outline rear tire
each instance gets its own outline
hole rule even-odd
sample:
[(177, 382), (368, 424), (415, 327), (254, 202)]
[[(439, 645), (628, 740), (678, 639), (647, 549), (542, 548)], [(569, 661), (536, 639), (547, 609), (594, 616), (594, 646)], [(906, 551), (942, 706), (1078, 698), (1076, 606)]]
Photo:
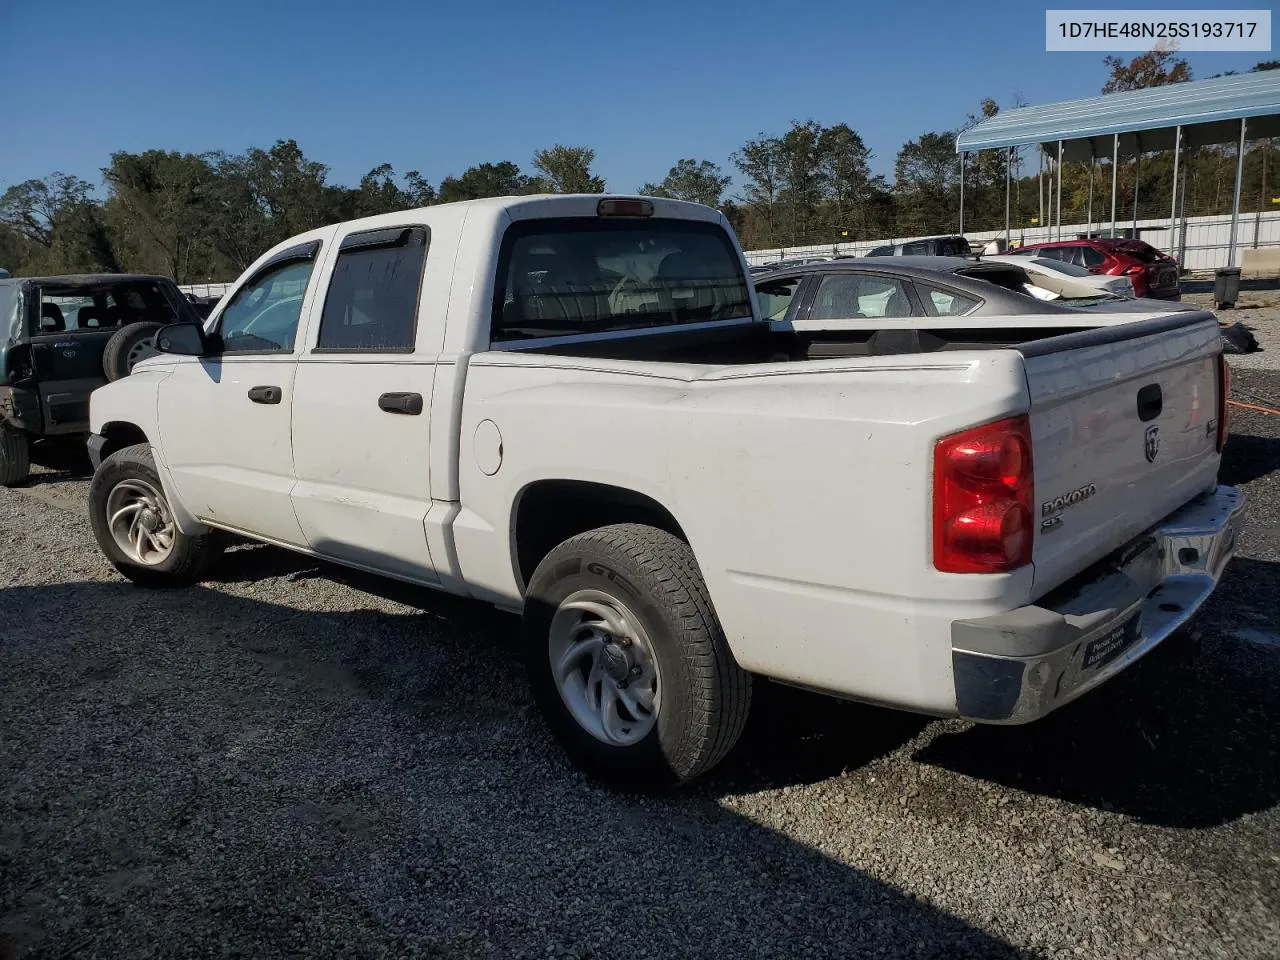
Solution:
[(20, 485), (28, 479), (30, 473), (29, 442), (27, 437), (24, 433), (5, 424), (0, 424), (0, 486), (12, 487)]
[(566, 540), (544, 558), (531, 578), (524, 607), (523, 642), (533, 695), (554, 734), (575, 764), (592, 776), (613, 784), (645, 789), (667, 788), (690, 780), (718, 764), (736, 743), (746, 722), (751, 700), (751, 677), (736, 664), (718, 622), (691, 549), (682, 540), (660, 529), (636, 524), (619, 524), (593, 530)]
[(215, 532), (197, 536), (186, 535), (178, 529), (156, 468), (150, 445), (143, 443), (124, 448), (104, 459), (92, 478), (88, 497), (91, 525), (99, 547), (110, 562), (124, 576), (143, 586), (154, 587), (182, 586), (196, 582), (223, 551), (224, 539)]
[(126, 325), (114, 333), (107, 342), (103, 354), (103, 372), (108, 381), (116, 381), (129, 375), (136, 363), (155, 353), (154, 348), (150, 346), (150, 342), (156, 333), (164, 324), (152, 321), (141, 321)]

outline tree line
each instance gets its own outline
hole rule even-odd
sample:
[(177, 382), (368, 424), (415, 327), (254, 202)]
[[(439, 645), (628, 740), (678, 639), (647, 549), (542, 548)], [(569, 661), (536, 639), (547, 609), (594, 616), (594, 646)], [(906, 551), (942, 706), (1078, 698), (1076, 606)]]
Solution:
[[(528, 172), (510, 160), (480, 163), (434, 184), (415, 169), (398, 175), (389, 163), (372, 168), (354, 187), (332, 184), (327, 165), (306, 157), (295, 140), (280, 140), (268, 149), (197, 154), (160, 150), (114, 153), (101, 173), (106, 198), (95, 197), (95, 183), (62, 172), (10, 186), (0, 197), (0, 264), (15, 274), (130, 271), (166, 274), (181, 283), (232, 279), (269, 247), (299, 232), (342, 220), (440, 203), (508, 194), (604, 192), (607, 182), (591, 170), (596, 154), (590, 147), (558, 145), (535, 152)], [(903, 145), (895, 157), (892, 181), (871, 171), (872, 152), (849, 124), (795, 120), (783, 133), (759, 133), (729, 157), (736, 178), (708, 159), (680, 158), (660, 181), (639, 185), (639, 193), (701, 202), (724, 211), (747, 250), (953, 232), (958, 224), (961, 172), (954, 141), (961, 130), (999, 112), (997, 101), (988, 98), (956, 129), (926, 132)], [(1004, 227), (1006, 170), (1011, 184), (1009, 216), (1014, 233), (1034, 227), (1057, 190), (1031, 151), (992, 150), (970, 157), (963, 174), (966, 231), (994, 230)], [(1183, 151), (1187, 216), (1224, 213), (1231, 209), (1236, 159), (1234, 147), (1200, 147)], [(1173, 153), (1166, 151), (1123, 162), (1117, 171), (1118, 221), (1130, 220), (1135, 184), (1140, 218), (1169, 216)], [(1106, 93), (1191, 80), (1187, 62), (1160, 48), (1126, 61), (1109, 56)], [(1270, 141), (1254, 141), (1246, 152), (1241, 209), (1275, 209), (1277, 152)], [(1089, 165), (1065, 164), (1062, 174), (1063, 222), (1083, 222), (1089, 197)], [(1094, 166), (1094, 221), (1109, 220), (1111, 175), (1109, 160)], [(1280, 67), (1273, 61), (1258, 64), (1255, 71)]]

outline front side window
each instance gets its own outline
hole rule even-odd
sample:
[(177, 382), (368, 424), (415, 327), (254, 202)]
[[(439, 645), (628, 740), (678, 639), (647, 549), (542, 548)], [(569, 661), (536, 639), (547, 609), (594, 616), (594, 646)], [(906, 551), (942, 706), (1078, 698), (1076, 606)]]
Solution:
[(911, 303), (901, 281), (894, 278), (871, 275), (849, 274), (834, 274), (823, 277), (812, 312), (812, 320), (903, 318), (912, 316)]
[(237, 292), (220, 315), (218, 331), (222, 339), (224, 353), (249, 352), (292, 352), (303, 300), (314, 264), (312, 259), (287, 261), (266, 269)]
[(800, 282), (799, 278), (789, 278), (760, 285), (756, 290), (757, 298), (764, 320), (783, 320), (787, 314)]
[(630, 330), (751, 317), (749, 288), (737, 253), (724, 229), (713, 223), (664, 219), (574, 219), (532, 221), (509, 228), (503, 243), (492, 321), (493, 342)]
[(363, 352), (412, 352), (414, 345), (420, 286), (427, 251), (428, 235), (424, 227), (406, 227), (352, 234), (341, 245), (324, 304), (316, 349), (322, 351)]

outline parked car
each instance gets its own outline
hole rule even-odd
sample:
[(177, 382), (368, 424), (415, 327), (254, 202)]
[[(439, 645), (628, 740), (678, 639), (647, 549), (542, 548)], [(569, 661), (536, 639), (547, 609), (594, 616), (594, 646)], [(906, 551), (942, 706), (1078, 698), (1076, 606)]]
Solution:
[(1049, 257), (1002, 255), (982, 255), (983, 262), (1007, 263), (1020, 265), (1026, 270), (1032, 283), (1058, 297), (1067, 299), (1098, 296), (1099, 294), (1130, 298), (1137, 297), (1130, 277), (1094, 273), (1069, 261)]
[(920, 238), (902, 243), (877, 246), (865, 255), (869, 257), (890, 256), (935, 256), (962, 257), (971, 255), (972, 251), (969, 242), (963, 236), (953, 235)]
[(1093, 274), (1130, 278), (1136, 297), (1172, 300), (1180, 300), (1179, 267), (1176, 261), (1144, 241), (1128, 239), (1085, 239), (1027, 245), (1008, 252), (1013, 255), (1057, 259), (1086, 269)]
[(89, 395), (94, 388), (125, 375), (148, 350), (150, 337), (164, 324), (197, 318), (187, 302), (170, 279), (143, 275), (84, 275), (0, 279), (0, 485), (11, 486), (26, 481), (30, 468), (30, 444), (38, 439), (88, 433)]
[[(994, 334), (970, 317), (951, 316), (912, 357), (877, 355), (866, 332), (762, 321), (729, 223), (715, 209), (666, 199), (574, 195), (494, 198), (406, 211), (310, 230), (274, 248), (246, 270), (206, 323), (174, 323), (156, 336), (158, 354), (92, 396), (90, 518), (99, 547), (122, 574), (146, 586), (200, 579), (231, 533), (523, 612), (522, 650), (537, 705), (570, 756), (594, 776), (651, 787), (689, 780), (724, 758), (744, 727), (754, 675), (918, 712), (1020, 724), (1044, 715), (1115, 675), (1184, 623), (1211, 592), (1234, 548), (1241, 493), (1215, 483), (1226, 426), (1225, 371), (1213, 316), (1186, 310), (1101, 330), (1087, 311), (1072, 311), (1070, 328), (1045, 329), (1044, 317), (1014, 318)], [(807, 265), (815, 305), (879, 303), (879, 330), (921, 327), (897, 308), (956, 312), (967, 294), (941, 274), (873, 290), (848, 289), (851, 276)]]
[[(894, 257), (842, 259), (825, 264), (769, 272), (752, 278), (762, 315), (769, 320), (790, 322), (797, 331), (865, 330), (868, 334), (867, 351), (927, 352), (935, 342), (931, 331), (955, 317), (964, 317), (969, 329), (1010, 327), (1018, 332), (1032, 325), (1044, 329), (1078, 329), (1080, 324), (1100, 326), (1151, 319), (1197, 308), (1188, 305), (1159, 303), (1119, 297), (1104, 291), (1087, 291), (1092, 295), (1046, 300), (1037, 295), (1036, 279), (1027, 272), (1025, 258)], [(910, 326), (897, 322), (912, 318), (925, 322)], [(880, 322), (886, 319), (896, 321), (890, 327)]]

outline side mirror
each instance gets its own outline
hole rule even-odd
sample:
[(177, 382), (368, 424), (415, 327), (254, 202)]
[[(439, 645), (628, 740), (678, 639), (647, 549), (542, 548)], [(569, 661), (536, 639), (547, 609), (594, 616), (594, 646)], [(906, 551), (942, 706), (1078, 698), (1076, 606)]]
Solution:
[(209, 356), (214, 352), (213, 347), (201, 324), (194, 322), (180, 322), (166, 325), (155, 334), (154, 343), (155, 349), (162, 353), (200, 357)]

